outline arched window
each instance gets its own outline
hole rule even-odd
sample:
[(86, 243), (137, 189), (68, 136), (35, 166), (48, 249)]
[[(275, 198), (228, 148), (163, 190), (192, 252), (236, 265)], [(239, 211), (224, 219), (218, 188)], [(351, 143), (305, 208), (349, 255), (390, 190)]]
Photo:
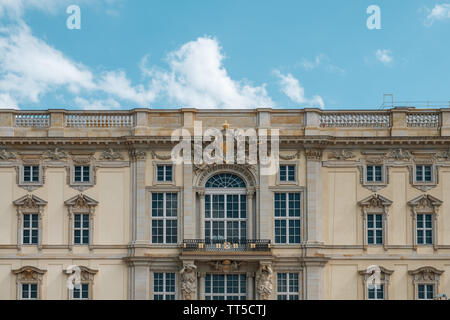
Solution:
[(218, 242), (229, 241), (238, 242), (246, 239), (247, 219), (247, 208), (246, 185), (243, 179), (233, 174), (227, 173), (222, 173), (214, 176), (209, 179), (205, 186), (205, 241), (211, 241), (214, 243)]
[(239, 177), (233, 174), (226, 173), (222, 173), (214, 176), (210, 178), (207, 182), (205, 186), (207, 188), (245, 188), (246, 186), (245, 182)]

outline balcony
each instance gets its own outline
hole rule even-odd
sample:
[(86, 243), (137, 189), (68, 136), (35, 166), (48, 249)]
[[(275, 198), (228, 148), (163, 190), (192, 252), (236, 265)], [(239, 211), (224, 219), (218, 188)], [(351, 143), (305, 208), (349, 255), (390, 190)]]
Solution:
[(215, 240), (185, 239), (181, 246), (183, 254), (233, 254), (264, 253), (271, 254), (271, 240), (260, 240), (238, 239)]

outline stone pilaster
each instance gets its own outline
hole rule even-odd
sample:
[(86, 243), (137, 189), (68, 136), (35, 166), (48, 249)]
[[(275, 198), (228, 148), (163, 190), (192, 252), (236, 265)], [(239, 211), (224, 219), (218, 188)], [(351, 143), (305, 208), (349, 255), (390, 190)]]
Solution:
[(196, 231), (195, 220), (196, 215), (195, 212), (195, 194), (193, 186), (193, 168), (191, 164), (183, 164), (183, 182), (184, 186), (183, 193), (183, 233), (184, 239), (195, 239), (195, 229)]
[(316, 263), (310, 264), (308, 263), (305, 268), (306, 274), (305, 280), (306, 282), (306, 300), (319, 300), (323, 299), (324, 295), (324, 265), (321, 263)]
[(130, 284), (129, 286), (130, 290), (129, 295), (130, 300), (150, 300), (150, 271), (148, 261), (129, 261), (129, 280)]
[(323, 242), (322, 235), (322, 167), (321, 163), (322, 155), (322, 151), (317, 149), (309, 149), (305, 151), (306, 159), (306, 172), (307, 194), (306, 201), (307, 199), (306, 215), (306, 228), (307, 226), (306, 237), (307, 243), (318, 244)]
[(146, 207), (145, 175), (146, 159), (146, 152), (142, 150), (132, 150), (130, 153), (131, 162), (132, 196), (132, 226), (133, 224), (132, 242), (136, 244), (143, 243), (141, 244), (148, 243), (150, 240), (149, 232), (150, 228), (150, 223), (147, 216)]

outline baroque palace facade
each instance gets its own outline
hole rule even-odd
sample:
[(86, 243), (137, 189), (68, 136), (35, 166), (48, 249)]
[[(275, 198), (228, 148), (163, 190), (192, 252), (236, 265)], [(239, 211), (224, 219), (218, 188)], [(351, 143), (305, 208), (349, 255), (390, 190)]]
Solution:
[[(450, 201), (447, 197), (450, 193), (450, 109), (399, 108), (381, 111), (326, 111), (315, 109), (198, 110), (194, 109), (165, 110), (139, 109), (128, 111), (0, 111), (0, 299), (430, 299), (442, 294), (450, 294)], [(202, 121), (203, 128), (221, 128), (225, 122), (230, 128), (279, 129), (280, 170), (274, 175), (263, 175), (258, 164), (221, 164), (205, 165), (175, 164), (171, 162), (172, 130), (183, 128), (193, 133), (194, 121)], [(79, 276), (82, 284), (69, 290), (67, 282)], [(381, 282), (375, 287), (366, 286), (375, 277)]]

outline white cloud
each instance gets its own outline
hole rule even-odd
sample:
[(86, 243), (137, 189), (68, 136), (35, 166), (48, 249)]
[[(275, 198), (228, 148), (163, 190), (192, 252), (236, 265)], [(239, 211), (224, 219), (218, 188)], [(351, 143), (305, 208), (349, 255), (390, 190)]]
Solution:
[(135, 102), (142, 106), (146, 105), (153, 101), (156, 97), (156, 93), (150, 88), (145, 88), (144, 85), (139, 85), (135, 87), (132, 86), (130, 81), (126, 76), (125, 72), (121, 71), (109, 71), (104, 74), (99, 82), (99, 89), (105, 92), (116, 96), (122, 99)]
[(425, 8), (428, 13), (424, 23), (426, 26), (430, 26), (436, 21), (442, 21), (448, 19), (450, 19), (450, 4), (442, 3), (444, 4), (439, 4), (435, 5), (433, 9), (429, 10), (431, 9)]
[(88, 110), (105, 110), (120, 109), (121, 107), (120, 103), (114, 99), (110, 98), (103, 100), (88, 100), (80, 97), (76, 97), (74, 101), (81, 109)]
[(72, 92), (78, 92), (81, 88), (88, 89), (93, 89), (95, 86), (92, 73), (87, 68), (80, 64), (75, 63), (66, 57), (60, 52), (34, 36), (26, 25), (22, 25), (17, 27), (11, 28), (7, 34), (0, 34), (0, 92), (7, 92), (15, 95), (27, 101), (38, 102), (40, 96), (55, 87), (62, 86), (67, 86)]
[(245, 80), (237, 81), (231, 79), (223, 65), (224, 56), (217, 40), (209, 37), (201, 37), (196, 40), (187, 43), (168, 55), (167, 59), (169, 70), (162, 70), (143, 68), (146, 74), (153, 77), (153, 85), (159, 88), (162, 92), (171, 101), (187, 107), (206, 108), (242, 108), (269, 107), (275, 105), (268, 95), (264, 84), (260, 86), (253, 86)]
[(279, 70), (275, 70), (274, 73), (279, 79), (281, 90), (285, 95), (289, 97), (293, 102), (304, 105), (317, 106), (323, 109), (324, 105), (323, 99), (319, 96), (315, 96), (311, 99), (307, 99), (305, 95), (305, 91), (304, 89), (296, 78), (292, 76), (292, 74), (283, 75)]
[(387, 49), (378, 49), (375, 54), (377, 60), (384, 64), (384, 65), (388, 66), (392, 64), (394, 59), (392, 55), (392, 54), (391, 50)]
[(306, 70), (312, 70), (320, 67), (324, 68), (327, 72), (334, 73), (345, 74), (345, 70), (335, 65), (334, 65), (330, 62), (330, 58), (326, 55), (322, 53), (317, 55), (316, 55), (313, 60), (309, 60), (305, 58), (303, 58), (300, 64)]
[(18, 107), (17, 103), (14, 98), (13, 98), (7, 93), (0, 93), (0, 109), (18, 109)]

